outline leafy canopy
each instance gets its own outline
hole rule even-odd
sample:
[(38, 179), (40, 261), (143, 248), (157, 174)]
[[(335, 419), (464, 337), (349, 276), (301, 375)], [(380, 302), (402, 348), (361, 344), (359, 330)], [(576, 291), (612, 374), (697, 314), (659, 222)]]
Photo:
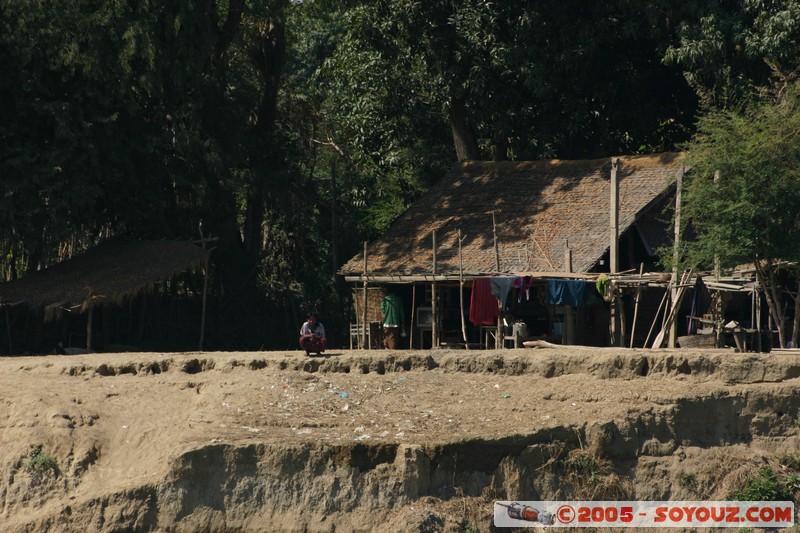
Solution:
[[(687, 147), (692, 171), (687, 187), (686, 210), (699, 233), (697, 242), (690, 245), (689, 252), (692, 263), (709, 266), (718, 255), (722, 266), (733, 266), (756, 258), (778, 260), (800, 260), (800, 84), (793, 84), (782, 101), (753, 104), (740, 112), (726, 111), (712, 112), (700, 118), (696, 137)], [(715, 171), (720, 171), (716, 184), (713, 178)]]

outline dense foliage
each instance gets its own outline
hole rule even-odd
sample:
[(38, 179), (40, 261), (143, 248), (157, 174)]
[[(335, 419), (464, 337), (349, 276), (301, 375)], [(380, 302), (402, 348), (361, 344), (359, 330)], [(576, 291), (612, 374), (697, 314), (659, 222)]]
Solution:
[(575, 0), (528, 3), (475, 0), (303, 0), (179, 0), (171, 2), (0, 0), (0, 179), (0, 267), (5, 280), (47, 266), (109, 238), (216, 238), (209, 288), (212, 309), (207, 347), (277, 347), (293, 345), (304, 310), (321, 310), (331, 331), (343, 331), (349, 312), (336, 268), (360, 249), (360, 242), (379, 233), (459, 159), (588, 158), (672, 150), (691, 136), (699, 101), (709, 107), (731, 109), (752, 98), (780, 96), (799, 65), (797, 1), (753, 0), (731, 3), (620, 0), (589, 4)]
[[(692, 172), (688, 187), (687, 210), (698, 233), (697, 240), (689, 244), (688, 258), (692, 264), (710, 266), (716, 259), (724, 269), (747, 263), (755, 266), (762, 286), (766, 287), (770, 312), (778, 328), (781, 345), (785, 345), (783, 290), (789, 288), (796, 291), (797, 281), (796, 263), (800, 258), (800, 85), (795, 84), (790, 86), (779, 100), (755, 103), (740, 112), (724, 111), (710, 113), (699, 119), (697, 136), (688, 147)], [(799, 335), (800, 301), (795, 292), (795, 325), (792, 340), (796, 343)], [(792, 278), (781, 280), (781, 274)]]

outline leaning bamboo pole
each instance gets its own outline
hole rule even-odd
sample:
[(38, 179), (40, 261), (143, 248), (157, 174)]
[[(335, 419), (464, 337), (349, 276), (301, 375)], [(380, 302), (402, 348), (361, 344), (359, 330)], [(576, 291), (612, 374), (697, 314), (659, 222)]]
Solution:
[(630, 348), (633, 348), (637, 320), (641, 293), (642, 287), (641, 289), (642, 279), (643, 273), (644, 263), (640, 263), (639, 276), (639, 281), (637, 286), (637, 290), (635, 298), (633, 319), (630, 337)]
[(669, 285), (668, 285), (663, 296), (655, 314), (653, 321), (647, 335), (643, 346), (646, 348), (649, 342), (650, 337), (653, 331), (658, 320), (659, 315), (664, 305), (668, 295), (669, 295), (670, 289)]
[(672, 303), (663, 327), (653, 342), (652, 348), (659, 349), (663, 343), (664, 338), (667, 334), (679, 310), (681, 303), (687, 284), (691, 279), (694, 272), (690, 269), (681, 276), (680, 288), (679, 286), (675, 298)]

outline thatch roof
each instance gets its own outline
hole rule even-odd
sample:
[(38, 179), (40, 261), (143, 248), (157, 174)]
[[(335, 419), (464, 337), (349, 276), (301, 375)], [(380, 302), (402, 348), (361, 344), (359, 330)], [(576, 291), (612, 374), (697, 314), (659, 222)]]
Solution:
[(189, 242), (175, 241), (138, 241), (134, 242), (111, 242), (96, 247), (83, 254), (40, 271), (32, 272), (16, 280), (0, 283), (0, 303), (10, 304), (23, 303), (31, 307), (44, 307), (48, 315), (60, 308), (80, 307), (85, 308), (104, 302), (117, 303), (151, 287), (155, 282), (167, 279), (176, 273), (204, 263), (205, 254), (201, 247)]
[[(459, 273), (457, 230), (462, 229), (463, 272), (473, 275), (496, 272), (492, 212), (495, 218), (501, 272), (510, 273), (564, 271), (565, 241), (570, 245), (574, 272), (588, 272), (608, 250), (610, 239), (610, 186), (611, 158), (593, 160), (518, 162), (490, 162), (468, 161), (457, 165), (419, 201), (409, 208), (390, 228), (387, 233), (368, 246), (368, 272), (373, 275), (409, 275), (430, 273), (432, 268), (432, 231), (437, 231), (437, 273), (444, 274)], [(678, 174), (683, 171), (681, 154), (665, 153), (656, 155), (619, 157), (619, 222), (621, 235), (670, 191)], [(358, 254), (341, 267), (342, 275), (359, 276), (363, 270), (363, 254)]]

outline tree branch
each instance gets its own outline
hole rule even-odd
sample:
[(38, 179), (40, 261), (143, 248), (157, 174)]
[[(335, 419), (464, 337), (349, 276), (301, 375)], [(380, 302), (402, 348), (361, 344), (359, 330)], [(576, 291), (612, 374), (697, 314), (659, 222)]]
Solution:
[(322, 141), (317, 139), (311, 138), (310, 141), (315, 144), (332, 147), (341, 157), (347, 158), (345, 152), (333, 141), (329, 139), (328, 141)]

